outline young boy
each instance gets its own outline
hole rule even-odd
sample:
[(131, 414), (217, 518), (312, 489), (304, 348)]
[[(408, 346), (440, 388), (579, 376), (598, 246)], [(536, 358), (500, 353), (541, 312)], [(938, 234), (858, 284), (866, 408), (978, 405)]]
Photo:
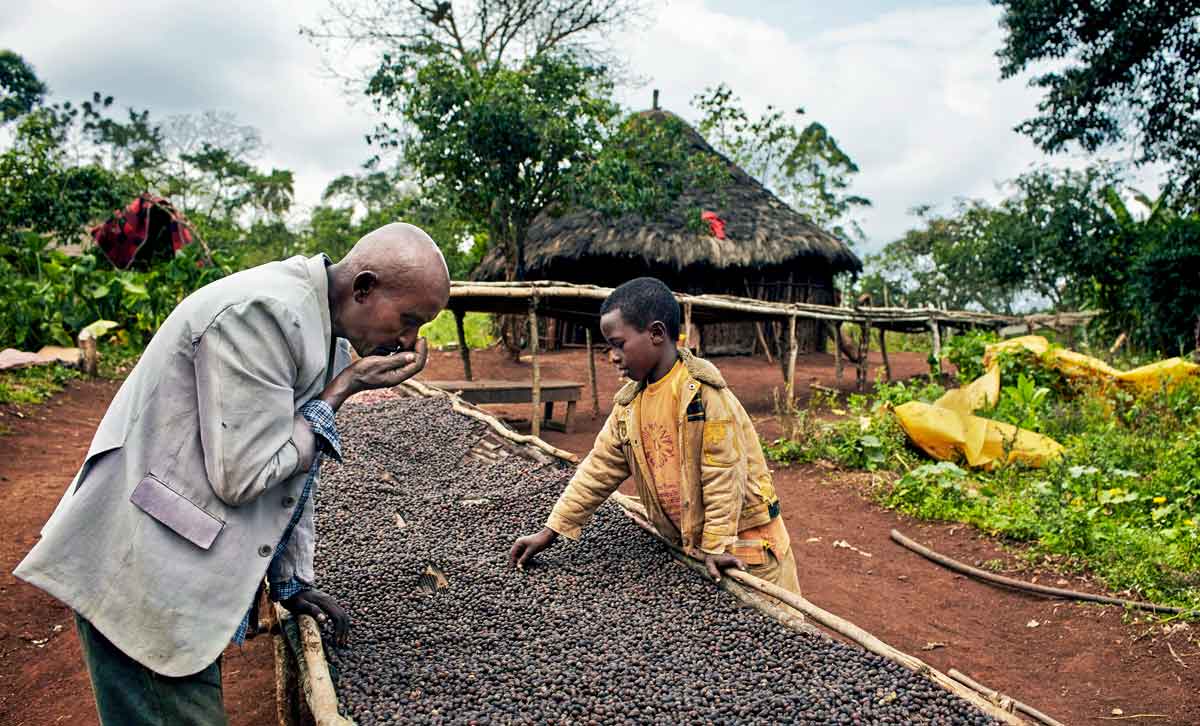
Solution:
[(640, 499), (658, 533), (703, 560), (711, 577), (718, 582), (722, 571), (734, 566), (799, 594), (799, 587), (789, 537), (780, 514), (780, 506), (752, 422), (714, 365), (675, 347), (680, 330), (680, 308), (670, 289), (659, 280), (643, 276), (616, 288), (601, 306), (600, 329), (611, 347), (610, 360), (631, 381), (617, 393), (613, 410), (593, 447), (556, 503), (542, 531), (517, 539), (510, 552), (510, 564), (519, 567), (562, 535), (575, 540), (598, 507), (631, 475)]

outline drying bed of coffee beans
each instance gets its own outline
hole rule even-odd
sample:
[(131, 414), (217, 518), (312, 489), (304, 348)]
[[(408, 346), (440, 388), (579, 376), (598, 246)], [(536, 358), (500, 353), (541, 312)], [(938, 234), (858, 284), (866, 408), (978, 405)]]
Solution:
[(578, 543), (561, 539), (524, 572), (506, 567), (512, 539), (539, 529), (571, 471), (565, 467), (541, 465), (518, 455), (487, 464), (467, 455), (486, 427), (453, 411), (446, 400), (409, 398), (346, 406), (338, 417), (347, 463), (324, 465), (317, 500), (317, 583), (349, 609), (353, 622), (348, 648), (325, 644), (343, 714), (363, 725), (404, 722), (485, 723), (706, 723), (985, 724), (993, 721), (927, 680), (887, 660), (843, 644), (793, 631), (739, 601), (670, 557), (666, 548), (637, 528), (611, 503), (602, 507)]

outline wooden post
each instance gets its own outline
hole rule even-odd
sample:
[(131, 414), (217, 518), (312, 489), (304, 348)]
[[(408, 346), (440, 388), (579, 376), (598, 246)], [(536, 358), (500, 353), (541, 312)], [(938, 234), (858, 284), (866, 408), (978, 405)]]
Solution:
[(774, 362), (770, 349), (766, 341), (762, 322), (760, 321), (754, 323), (758, 343), (762, 348), (765, 354), (768, 364), (773, 364)]
[(94, 334), (86, 330), (81, 332), (78, 338), (78, 343), (81, 353), (82, 368), (86, 374), (93, 377), (97, 375), (98, 371), (98, 357), (97, 340)]
[(941, 377), (941, 341), (940, 326), (932, 316), (929, 321), (929, 326), (931, 330), (932, 340), (932, 354), (934, 361), (931, 367), (931, 376)]
[(843, 361), (841, 355), (841, 323), (830, 323), (830, 328), (833, 338), (834, 346), (836, 377), (836, 381), (840, 384), (843, 377)]
[(868, 321), (861, 324), (861, 337), (859, 343), (859, 360), (856, 372), (856, 381), (858, 390), (863, 391), (866, 389), (867, 383), (869, 360), (870, 322)]
[(463, 365), (465, 380), (469, 381), (473, 380), (470, 357), (470, 351), (466, 340), (464, 322), (465, 313), (460, 309), (453, 310), (456, 326), (457, 338)]
[(542, 415), (540, 369), (538, 357), (538, 335), (537, 314), (538, 298), (535, 294), (531, 299), (529, 309), (530, 347), (531, 351), (532, 373), (532, 433), (535, 437), (540, 436)]
[(796, 316), (792, 314), (789, 318), (788, 341), (788, 363), (786, 377), (786, 392), (788, 405), (791, 406), (794, 399), (795, 379), (795, 368), (797, 359), (798, 347), (796, 337)]
[(884, 367), (886, 380), (890, 383), (892, 379), (892, 371), (886, 345), (886, 335), (887, 331), (881, 327), (879, 329), (880, 349)]
[(688, 302), (683, 305), (683, 332), (684, 342), (682, 347), (686, 348), (690, 348), (691, 344), (691, 331), (692, 309), (692, 303)]
[(599, 416), (600, 412), (598, 397), (596, 369), (592, 341), (592, 332), (589, 324), (585, 329), (585, 335), (589, 368), (589, 380), (591, 391), (593, 416)]

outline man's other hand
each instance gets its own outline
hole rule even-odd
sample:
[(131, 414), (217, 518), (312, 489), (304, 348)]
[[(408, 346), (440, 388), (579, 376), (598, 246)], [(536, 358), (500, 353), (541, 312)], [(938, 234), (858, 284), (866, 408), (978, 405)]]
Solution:
[(280, 603), (294, 615), (309, 615), (320, 623), (332, 621), (334, 630), (335, 642), (340, 647), (347, 646), (350, 621), (348, 614), (332, 597), (318, 589), (309, 589), (300, 592)]

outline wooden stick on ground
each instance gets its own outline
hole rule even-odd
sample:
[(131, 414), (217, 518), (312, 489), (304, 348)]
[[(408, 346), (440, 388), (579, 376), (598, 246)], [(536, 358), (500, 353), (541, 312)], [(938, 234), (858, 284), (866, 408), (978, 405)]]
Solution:
[(445, 397), (449, 399), (453, 410), (487, 425), (500, 436), (515, 443), (533, 447), (548, 455), (572, 464), (579, 464), (579, 457), (570, 452), (557, 448), (537, 437), (518, 433), (508, 428), (497, 418), (464, 402), (461, 398), (450, 393), (411, 379), (400, 385), (411, 389), (421, 396), (430, 398), (437, 397)]
[(1062, 723), (1043, 713), (1021, 702), (1004, 695), (975, 681), (956, 669), (951, 669), (947, 672), (950, 677), (979, 692), (1003, 707), (1003, 703), (1007, 702), (1013, 708), (1049, 726), (1064, 726)]
[(1190, 616), (1200, 616), (1200, 611), (1186, 611), (1181, 608), (1086, 593), (1025, 582), (992, 573), (964, 564), (921, 545), (892, 528), (890, 537), (902, 546), (928, 559), (953, 571), (968, 575), (975, 578), (1023, 591), (1068, 599), (1118, 605), (1163, 614), (1184, 614)]
[[(1014, 715), (999, 708), (972, 690), (934, 669), (919, 659), (895, 649), (859, 627), (813, 604), (801, 596), (739, 570), (727, 570), (725, 576), (795, 609), (800, 614), (841, 635), (848, 638), (867, 650), (897, 663), (932, 680), (955, 695), (967, 701), (988, 715), (1007, 724), (1023, 725), (1025, 721)], [(640, 503), (630, 497), (615, 492), (611, 498), (616, 504), (639, 515), (644, 522), (648, 519)], [(658, 537), (652, 527), (647, 531)], [(674, 544), (661, 540), (675, 550)]]
[[(338, 703), (325, 657), (319, 628), (314, 619), (307, 615), (300, 615), (295, 620), (299, 634), (299, 654), (297, 658), (297, 666), (305, 696), (316, 726), (353, 726), (351, 722), (340, 715), (338, 711)], [(281, 624), (293, 617), (276, 602), (276, 617)]]

